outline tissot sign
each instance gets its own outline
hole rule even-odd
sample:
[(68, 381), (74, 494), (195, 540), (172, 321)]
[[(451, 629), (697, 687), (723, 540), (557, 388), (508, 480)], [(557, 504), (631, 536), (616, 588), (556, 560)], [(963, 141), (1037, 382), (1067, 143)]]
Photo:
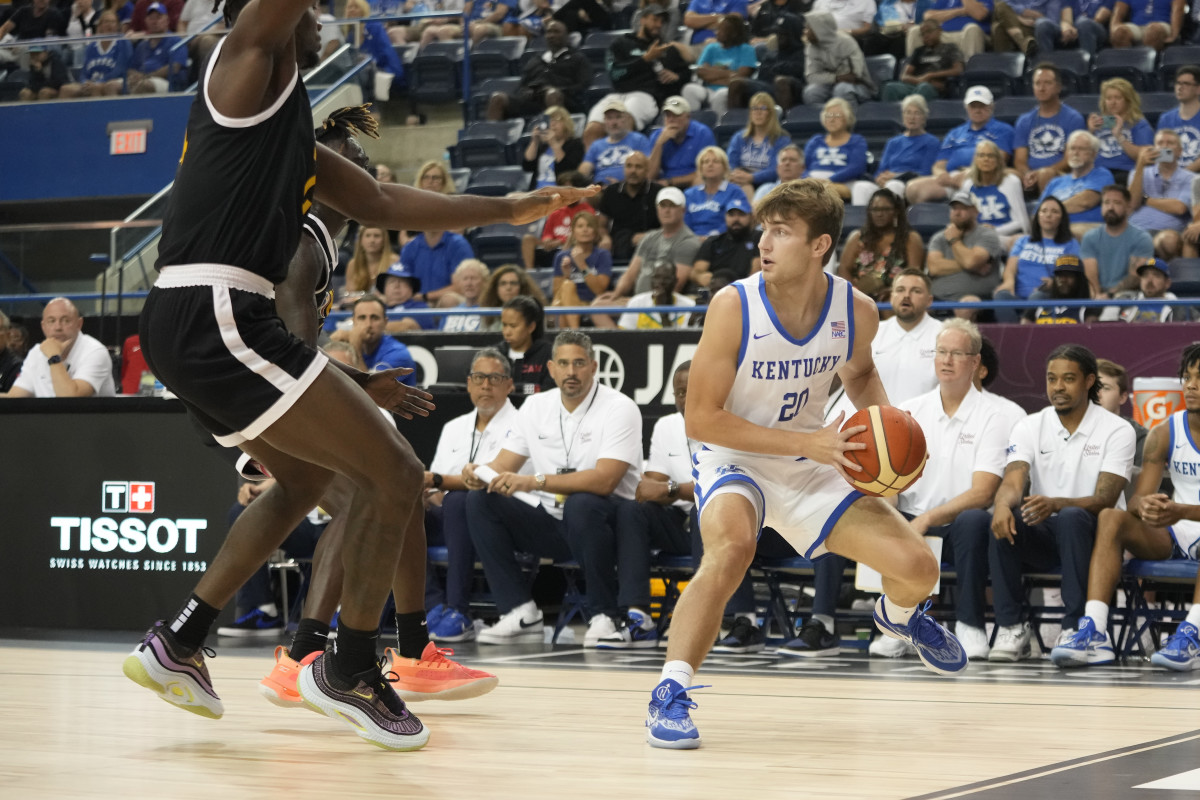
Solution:
[(139, 413), (137, 399), (114, 400), (111, 413), (0, 414), (8, 456), (0, 461), (0, 484), (6, 488), (6, 509), (0, 541), (0, 603), (12, 610), (7, 625), (57, 628), (140, 629), (173, 610), (186, 597), (219, 548), (227, 530), (227, 514), (236, 494), (236, 477), (232, 469), (208, 451), (183, 413)]

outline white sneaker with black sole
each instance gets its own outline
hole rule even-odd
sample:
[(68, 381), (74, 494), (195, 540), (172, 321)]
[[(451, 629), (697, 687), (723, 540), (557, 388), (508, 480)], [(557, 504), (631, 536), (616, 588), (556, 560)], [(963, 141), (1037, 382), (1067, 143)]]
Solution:
[(501, 644), (542, 642), (544, 638), (543, 631), (544, 624), (542, 613), (532, 600), (505, 613), (494, 625), (481, 629), (477, 635), (477, 641), (481, 644)]
[(601, 613), (593, 616), (589, 621), (589, 625), (584, 637), (583, 643), (585, 647), (597, 647), (601, 640), (617, 636), (617, 627), (613, 619), (606, 614)]

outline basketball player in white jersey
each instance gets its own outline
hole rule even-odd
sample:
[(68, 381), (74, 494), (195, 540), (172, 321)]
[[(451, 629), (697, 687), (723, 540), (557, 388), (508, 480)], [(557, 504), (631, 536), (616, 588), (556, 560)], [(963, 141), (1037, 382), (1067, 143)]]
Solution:
[[(1200, 344), (1192, 344), (1183, 351), (1180, 370), (1185, 409), (1171, 415), (1168, 420), (1151, 429), (1145, 440), (1141, 472), (1128, 511), (1112, 508), (1100, 512), (1090, 564), (1085, 614), (1074, 637), (1053, 649), (1051, 659), (1059, 667), (1075, 667), (1114, 662), (1113, 645), (1108, 633), (1109, 604), (1120, 578), (1124, 551), (1128, 551), (1136, 558), (1152, 560), (1179, 559), (1200, 560), (1200, 437)], [(1166, 645), (1150, 659), (1154, 665), (1178, 671), (1200, 670), (1200, 584), (1198, 580), (1186, 621), (1181, 623)], [(1164, 474), (1171, 478), (1173, 497), (1158, 492)]]
[(945, 674), (961, 671), (968, 662), (959, 641), (916, 606), (931, 594), (940, 572), (932, 552), (898, 512), (882, 499), (864, 496), (847, 483), (848, 470), (858, 471), (846, 453), (866, 446), (847, 441), (864, 426), (840, 431), (841, 416), (825, 427), (821, 416), (834, 375), (839, 375), (856, 408), (889, 403), (873, 362), (871, 344), (879, 323), (875, 303), (844, 280), (825, 273), (821, 268), (841, 231), (844, 203), (825, 181), (806, 179), (780, 185), (762, 200), (755, 214), (764, 231), (760, 245), (762, 271), (722, 290), (713, 299), (693, 362), (685, 417), (688, 436), (703, 443), (692, 459), (705, 557), (676, 606), (662, 679), (653, 692), (646, 722), (648, 743), (659, 748), (688, 749), (700, 746), (700, 735), (690, 718), (692, 678), (717, 636), (724, 606), (749, 566), (761, 528), (773, 527), (804, 557), (815, 559), (832, 551), (881, 571), (885, 593), (875, 607), (875, 622), (886, 635), (912, 642), (927, 667)]

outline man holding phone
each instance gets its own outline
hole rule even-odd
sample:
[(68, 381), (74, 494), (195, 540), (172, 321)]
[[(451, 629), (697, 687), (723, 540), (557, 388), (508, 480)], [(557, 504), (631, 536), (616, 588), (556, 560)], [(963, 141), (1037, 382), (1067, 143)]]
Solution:
[(1153, 145), (1142, 150), (1129, 177), (1129, 186), (1134, 213), (1130, 219), (1130, 224), (1149, 233), (1153, 237), (1155, 256), (1167, 260), (1181, 256), (1183, 247), (1182, 232), (1190, 220), (1191, 214), (1193, 172), (1179, 167), (1178, 159), (1182, 146), (1179, 134), (1173, 130), (1159, 129), (1155, 136)]

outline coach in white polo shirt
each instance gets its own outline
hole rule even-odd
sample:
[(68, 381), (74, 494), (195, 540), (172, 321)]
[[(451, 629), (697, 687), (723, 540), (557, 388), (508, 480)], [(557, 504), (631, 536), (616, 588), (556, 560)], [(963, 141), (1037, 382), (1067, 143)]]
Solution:
[[(597, 367), (590, 337), (577, 331), (564, 331), (556, 337), (549, 368), (559, 388), (528, 397), (499, 454), (488, 466), (498, 474), (485, 487), (470, 464), (463, 471), (470, 491), (467, 501), (469, 530), (502, 616), (496, 624), (480, 632), (478, 640), (485, 644), (541, 640), (542, 614), (533, 601), (528, 583), (515, 554), (520, 551), (558, 560), (575, 559), (580, 563), (587, 585), (587, 605), (592, 615), (585, 644), (618, 635), (617, 621), (623, 621), (631, 599), (643, 597), (647, 587), (633, 586), (626, 575), (636, 562), (629, 556), (638, 539), (616, 525), (617, 505), (634, 499), (642, 460), (642, 418), (634, 400), (594, 380)], [(541, 503), (533, 507), (513, 494), (536, 493)], [(532, 463), (534, 475), (518, 474), (527, 461)]]
[(936, 389), (899, 404), (900, 408), (910, 412), (924, 432), (930, 457), (921, 479), (898, 497), (898, 507), (919, 533), (943, 538), (942, 562), (954, 564), (958, 587), (955, 600), (956, 634), (970, 658), (982, 659), (988, 656), (988, 640), (984, 627), (991, 515), (987, 512), (1003, 475), (1010, 429), (972, 383), (979, 362), (982, 338), (975, 324), (955, 317), (942, 324), (935, 351)]
[(1022, 570), (1027, 567), (1038, 571), (1062, 567), (1063, 633), (1060, 642), (1069, 637), (1084, 611), (1090, 559), (1099, 511), (1117, 506), (1131, 473), (1136, 439), (1131, 425), (1098, 405), (1099, 387), (1097, 360), (1084, 346), (1069, 344), (1057, 347), (1047, 358), (1046, 385), (1050, 406), (1019, 421), (1011, 433), (1004, 478), (996, 496), (989, 556), (998, 634), (988, 659), (995, 661), (1015, 661), (1029, 654), (1031, 631), (1023, 609)]
[(27, 398), (110, 396), (116, 395), (112, 360), (107, 349), (98, 340), (82, 332), (83, 319), (73, 302), (60, 296), (50, 301), (43, 310), (42, 329), (46, 338), (40, 345), (31, 349), (24, 360), (20, 373), (9, 392), (0, 397)]

